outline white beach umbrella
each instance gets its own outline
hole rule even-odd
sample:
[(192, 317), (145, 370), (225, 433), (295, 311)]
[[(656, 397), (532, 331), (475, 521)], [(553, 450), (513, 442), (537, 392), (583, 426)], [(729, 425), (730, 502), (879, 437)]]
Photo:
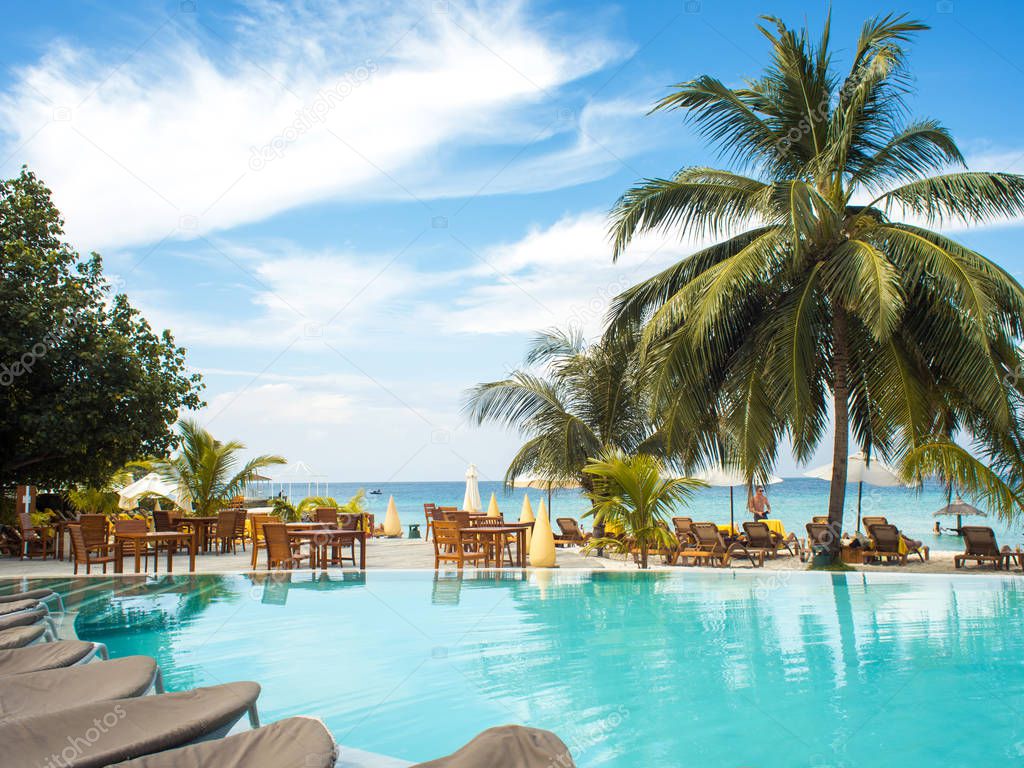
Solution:
[(176, 484), (165, 479), (155, 472), (151, 472), (140, 479), (126, 486), (118, 491), (119, 497), (118, 505), (121, 509), (128, 510), (134, 508), (141, 497), (154, 495), (166, 498), (187, 511), (191, 509), (191, 503), (180, 491)]
[[(847, 483), (858, 483), (857, 532), (860, 528), (862, 491), (863, 484), (867, 484), (882, 487), (893, 487), (904, 485), (903, 481), (895, 470), (879, 460), (866, 457), (863, 452), (858, 452), (849, 456), (847, 462)], [(833, 463), (831, 462), (804, 473), (806, 477), (831, 481), (833, 469)]]
[(482, 505), (479, 490), (478, 473), (475, 464), (470, 464), (465, 474), (466, 480), (466, 487), (463, 504), (463, 509), (472, 512), (478, 512), (482, 511)]
[[(713, 487), (729, 487), (730, 495), (730, 528), (734, 530), (734, 486), (747, 486), (749, 479), (737, 469), (717, 466), (697, 473), (692, 478), (698, 479)], [(782, 478), (777, 477), (773, 475), (768, 478), (767, 484), (775, 484), (783, 482)]]

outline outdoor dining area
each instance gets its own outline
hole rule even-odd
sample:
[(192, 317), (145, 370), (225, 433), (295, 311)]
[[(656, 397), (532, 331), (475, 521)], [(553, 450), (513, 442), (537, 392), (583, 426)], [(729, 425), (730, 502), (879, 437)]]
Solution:
[(302, 567), (323, 568), (348, 564), (361, 570), (366, 568), (366, 542), (373, 525), (372, 515), (340, 515), (335, 508), (317, 509), (312, 520), (287, 522), (263, 508), (259, 511), (235, 507), (221, 510), (214, 516), (185, 516), (179, 512), (157, 509), (148, 514), (124, 514), (114, 519), (102, 514), (81, 514), (77, 518), (45, 526), (33, 525), (29, 513), (18, 514), (23, 542), (22, 559), (43, 558), (70, 559), (75, 573), (91, 574), (96, 567), (106, 574), (109, 568), (115, 573), (159, 573), (161, 560), (168, 574), (174, 573), (176, 556), (187, 556), (187, 571), (196, 572), (196, 557), (235, 554), (248, 551), (250, 568), (292, 569)]

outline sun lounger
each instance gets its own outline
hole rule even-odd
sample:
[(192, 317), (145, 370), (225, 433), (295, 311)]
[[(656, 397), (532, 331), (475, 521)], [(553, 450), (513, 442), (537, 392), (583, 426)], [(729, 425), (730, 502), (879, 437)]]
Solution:
[(25, 611), (31, 611), (37, 609), (40, 605), (39, 601), (23, 599), (4, 603), (0, 603), (0, 617), (13, 615)]
[(109, 768), (246, 768), (333, 768), (337, 758), (337, 747), (329, 731), (319, 720), (307, 717), (293, 717), (256, 729), (224, 738), (191, 745), (117, 763)]
[(7, 650), (25, 647), (39, 641), (51, 641), (55, 639), (50, 629), (44, 624), (40, 623), (33, 625), (0, 630), (0, 650)]
[[(801, 554), (799, 543), (791, 536), (789, 540), (785, 539), (780, 535), (772, 531), (766, 523), (758, 521), (748, 521), (743, 523), (745, 538), (745, 544), (748, 550), (757, 550), (762, 552), (764, 557), (777, 557), (781, 549), (785, 550), (791, 556)], [(796, 553), (790, 546), (790, 540), (796, 545)]]
[(591, 537), (591, 534), (583, 532), (580, 528), (578, 523), (574, 518), (560, 517), (555, 520), (561, 533), (554, 535), (555, 542), (555, 546), (580, 546), (586, 544)]
[(864, 558), (869, 559), (874, 558), (892, 560), (897, 559), (905, 565), (910, 554), (917, 554), (923, 563), (928, 558), (928, 548), (921, 545), (921, 543), (903, 536), (895, 526), (890, 524), (873, 524), (868, 527), (868, 534), (872, 542), (872, 546), (864, 550)]
[(411, 768), (502, 768), (574, 768), (574, 763), (568, 748), (555, 734), (545, 730), (509, 725), (486, 730), (456, 752), (448, 756), (415, 765)]
[(0, 617), (0, 631), (16, 627), (31, 626), (39, 624), (47, 626), (56, 634), (56, 631), (51, 618), (45, 607), (41, 605), (34, 610), (19, 612), (11, 615)]
[(58, 593), (49, 589), (36, 589), (10, 594), (0, 595), (0, 604), (4, 604), (24, 600), (33, 600), (38, 602), (47, 603), (54, 599), (57, 603), (59, 612), (65, 612), (62, 596)]
[[(56, 755), (61, 757), (64, 765), (76, 768), (96, 768), (188, 745), (199, 741), (223, 736), (248, 712), (252, 726), (259, 727), (255, 709), (260, 687), (254, 682), (237, 682), (194, 690), (87, 704), (47, 714), (21, 718), (0, 724), (0, 742), (8, 754), (17, 755), (20, 766), (45, 766)], [(203, 765), (218, 766), (216, 761)]]
[(135, 698), (150, 692), (164, 693), (159, 667), (153, 659), (145, 656), (130, 656), (64, 669), (54, 669), (0, 678), (0, 723), (13, 719), (55, 712), (62, 709), (118, 699)]
[(965, 543), (965, 552), (954, 556), (954, 568), (962, 568), (967, 560), (973, 560), (979, 567), (986, 562), (994, 564), (997, 569), (1002, 568), (1009, 569), (1011, 563), (1015, 558), (1024, 569), (1021, 555), (999, 547), (993, 529), (985, 526), (963, 526), (961, 530)]
[(711, 565), (718, 564), (727, 567), (734, 552), (740, 552), (749, 559), (754, 566), (763, 566), (764, 560), (763, 553), (749, 550), (743, 543), (738, 541), (727, 545), (716, 524), (709, 522), (693, 522), (690, 529), (697, 543), (685, 546), (676, 552), (674, 562), (684, 559), (691, 559), (698, 562), (705, 561)]
[(17, 649), (0, 651), (0, 677), (66, 667), (87, 663), (97, 656), (104, 659), (108, 658), (106, 648), (103, 644), (71, 640), (35, 645)]

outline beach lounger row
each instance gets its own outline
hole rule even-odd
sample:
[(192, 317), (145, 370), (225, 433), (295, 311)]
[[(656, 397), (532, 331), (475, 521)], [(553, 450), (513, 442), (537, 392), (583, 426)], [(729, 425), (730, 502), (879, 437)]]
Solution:
[[(0, 633), (23, 633), (27, 642), (0, 650), (0, 744), (3, 748), (2, 765), (46, 766), (59, 764), (63, 768), (208, 768), (330, 768), (337, 765), (339, 749), (328, 729), (317, 719), (299, 716), (261, 726), (257, 709), (260, 687), (256, 682), (237, 682), (176, 692), (165, 692), (159, 667), (154, 659), (140, 655), (109, 660), (104, 645), (76, 640), (55, 641), (52, 636), (46, 602), (54, 601), (54, 593), (38, 591), (0, 598), (0, 608), (7, 607), (4, 618), (17, 624), (0, 629)], [(504, 726), (487, 730), (452, 755), (420, 764), (417, 768), (548, 768), (555, 765), (574, 768), (569, 751), (557, 736), (546, 731), (515, 726)], [(248, 718), (250, 730), (230, 735), (243, 718)]]

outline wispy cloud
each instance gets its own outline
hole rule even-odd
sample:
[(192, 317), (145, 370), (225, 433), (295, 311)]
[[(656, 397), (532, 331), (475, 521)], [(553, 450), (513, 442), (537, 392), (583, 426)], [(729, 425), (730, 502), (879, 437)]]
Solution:
[[(528, 12), (521, 4), (402, 3), (383, 15), (374, 4), (313, 3), (287, 7), (263, 1), (235, 21), (228, 40), (204, 24), (202, 12), (166, 18), (127, 59), (112, 61), (94, 51), (58, 42), (39, 63), (20, 69), (0, 101), (6, 173), (25, 161), (47, 180), (66, 215), (69, 233), (84, 248), (152, 241), (169, 235), (188, 237), (262, 219), (298, 205), (327, 199), (414, 198), (555, 188), (610, 173), (631, 150), (621, 124), (630, 118), (617, 103), (578, 105), (562, 91), (564, 86), (625, 56), (626, 48), (593, 28), (580, 37)], [(463, 172), (460, 155), (484, 147), (519, 147), (540, 142), (541, 152), (524, 152), (512, 164), (499, 152), (485, 159), (475, 153), (472, 172)]]

